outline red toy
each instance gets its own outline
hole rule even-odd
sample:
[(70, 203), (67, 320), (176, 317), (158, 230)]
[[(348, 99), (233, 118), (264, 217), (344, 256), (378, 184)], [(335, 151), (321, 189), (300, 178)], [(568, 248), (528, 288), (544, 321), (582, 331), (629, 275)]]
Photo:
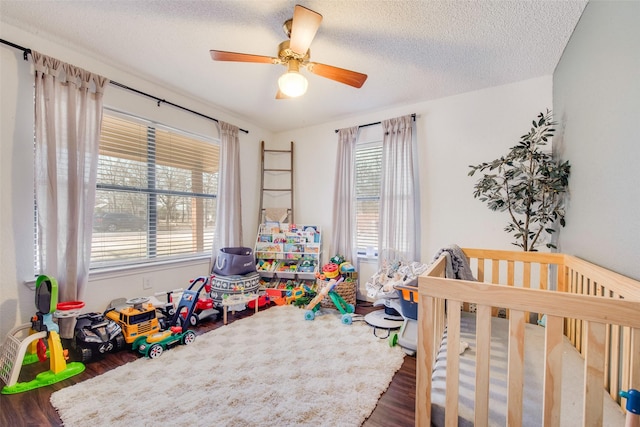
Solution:
[(339, 274), (339, 267), (337, 264), (333, 263), (327, 263), (329, 264), (325, 264), (322, 268), (323, 273), (325, 277), (331, 279), (336, 278)]
[[(188, 321), (191, 326), (196, 326), (198, 322), (207, 317), (215, 315), (218, 320), (221, 314), (219, 310), (215, 309), (214, 300), (210, 297), (211, 285), (209, 282), (209, 277), (201, 276), (192, 280), (189, 289), (190, 290), (194, 289), (199, 283), (200, 285), (197, 291), (198, 295), (198, 299), (196, 302), (193, 312), (189, 317)], [(202, 293), (203, 289), (205, 293)]]

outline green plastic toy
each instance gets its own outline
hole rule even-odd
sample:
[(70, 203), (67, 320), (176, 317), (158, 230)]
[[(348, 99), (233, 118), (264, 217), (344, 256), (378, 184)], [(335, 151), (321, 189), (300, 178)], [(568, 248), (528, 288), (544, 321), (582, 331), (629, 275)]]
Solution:
[[(83, 372), (85, 368), (84, 364), (77, 362), (66, 362), (59, 334), (59, 326), (53, 322), (53, 316), (56, 311), (70, 316), (70, 310), (84, 307), (84, 302), (74, 302), (58, 304), (58, 285), (56, 280), (45, 275), (40, 275), (36, 281), (35, 305), (38, 311), (32, 318), (31, 323), (23, 324), (12, 329), (9, 333), (2, 348), (0, 355), (0, 376), (6, 385), (1, 389), (1, 394), (14, 394), (53, 384)], [(26, 382), (17, 382), (22, 365), (50, 359), (50, 369), (37, 375), (33, 380)], [(31, 333), (24, 339), (20, 339), (21, 331), (30, 330)], [(43, 343), (46, 338), (48, 346)]]

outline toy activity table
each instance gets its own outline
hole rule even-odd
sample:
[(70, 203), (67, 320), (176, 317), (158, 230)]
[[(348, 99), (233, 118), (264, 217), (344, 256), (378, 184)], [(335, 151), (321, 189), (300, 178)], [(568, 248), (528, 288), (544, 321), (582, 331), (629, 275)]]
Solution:
[(258, 302), (258, 298), (262, 295), (259, 293), (247, 293), (245, 294), (236, 294), (230, 295), (222, 299), (221, 303), (223, 307), (223, 317), (224, 325), (228, 325), (228, 311), (231, 306), (233, 312), (237, 311), (232, 308), (237, 305), (243, 305), (247, 304), (251, 301), (255, 301), (255, 311), (257, 314), (259, 305)]

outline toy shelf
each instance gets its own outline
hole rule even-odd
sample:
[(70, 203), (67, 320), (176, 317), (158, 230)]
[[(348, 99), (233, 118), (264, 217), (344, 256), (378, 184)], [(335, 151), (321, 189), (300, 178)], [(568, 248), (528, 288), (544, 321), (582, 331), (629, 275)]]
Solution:
[(308, 225), (300, 225), (272, 222), (261, 224), (257, 236), (254, 251), (256, 262), (257, 270), (261, 277), (307, 280), (313, 280), (319, 268), (321, 251), (321, 231), (318, 226)]

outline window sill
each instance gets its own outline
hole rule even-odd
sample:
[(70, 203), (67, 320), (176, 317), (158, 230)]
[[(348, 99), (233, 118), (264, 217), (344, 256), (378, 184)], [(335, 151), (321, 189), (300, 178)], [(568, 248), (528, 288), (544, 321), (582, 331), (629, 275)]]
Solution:
[(142, 263), (138, 264), (96, 268), (89, 271), (89, 282), (93, 279), (104, 279), (132, 275), (150, 271), (159, 271), (173, 269), (177, 265), (185, 266), (199, 264), (206, 260), (208, 263), (211, 259), (211, 255), (202, 255), (202, 256), (169, 260)]
[(376, 261), (378, 260), (378, 256), (377, 254), (373, 255), (369, 255), (361, 253), (358, 253), (357, 256), (358, 260), (365, 261)]
[[(211, 258), (210, 254), (197, 257), (177, 259), (143, 263), (132, 265), (126, 265), (114, 267), (110, 267), (96, 268), (89, 271), (89, 282), (94, 279), (106, 279), (133, 275), (151, 271), (157, 272), (158, 271), (174, 269), (176, 265), (185, 266), (201, 264), (205, 261), (208, 263)], [(36, 276), (32, 279), (25, 280), (23, 284), (32, 291), (35, 291)]]

